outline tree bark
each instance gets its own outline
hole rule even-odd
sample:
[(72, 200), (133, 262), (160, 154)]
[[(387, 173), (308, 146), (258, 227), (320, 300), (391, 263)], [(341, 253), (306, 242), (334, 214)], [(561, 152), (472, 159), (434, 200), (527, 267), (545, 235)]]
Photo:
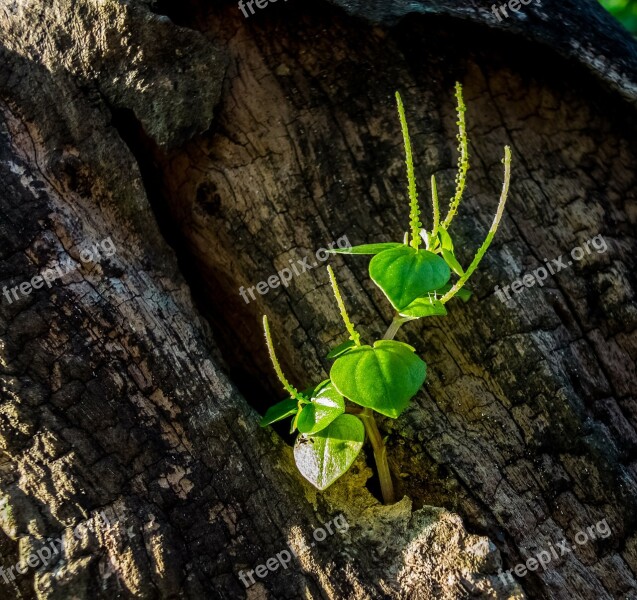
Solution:
[[(245, 19), (234, 3), (67, 0), (6, 2), (0, 11), (0, 260), (1, 286), (13, 289), (59, 263), (73, 266), (67, 275), (11, 301), (1, 295), (0, 562), (3, 572), (64, 533), (65, 548), (45, 564), (0, 579), (3, 597), (34, 598), (630, 598), (637, 595), (637, 373), (635, 141), (636, 43), (595, 3), (542, 1), (500, 21), (477, 1), (278, 2)], [(465, 87), (472, 165), (466, 197), (454, 226), (458, 258), (467, 265), (488, 229), (501, 183), (502, 147), (512, 146), (514, 166), (510, 200), (496, 240), (470, 284), (475, 296), (468, 304), (451, 303), (449, 316), (404, 324), (396, 338), (412, 344), (428, 364), (427, 383), (405, 415), (380, 422), (400, 501), (382, 506), (371, 454), (359, 457), (352, 470), (323, 494), (316, 491), (297, 474), (285, 429), (261, 430), (257, 416), (282, 396), (272, 373), (259, 326), (261, 314), (268, 313), (283, 368), (297, 387), (319, 382), (329, 372), (328, 349), (345, 338), (318, 249), (345, 236), (352, 244), (401, 239), (408, 222), (402, 147), (393, 96), (400, 89), (407, 109), (423, 206), (427, 204), (429, 176), (435, 172), (442, 198), (452, 195), (456, 141), (453, 84), (458, 79)], [(365, 257), (331, 258), (353, 319), (368, 342), (380, 338), (392, 319), (390, 307), (368, 278)], [(599, 236), (607, 242), (607, 252), (594, 251), (504, 304), (493, 291)], [(239, 293), (307, 257), (309, 270), (247, 303)], [(309, 547), (287, 565), (245, 587), (239, 576), (303, 541)], [(523, 576), (498, 576), (565, 539), (574, 550)], [(310, 546), (315, 528), (342, 513), (350, 527)], [(89, 263), (80, 252), (109, 237), (118, 251)], [(605, 519), (612, 534), (577, 545), (576, 535)], [(74, 538), (74, 527), (103, 510), (111, 521)]]

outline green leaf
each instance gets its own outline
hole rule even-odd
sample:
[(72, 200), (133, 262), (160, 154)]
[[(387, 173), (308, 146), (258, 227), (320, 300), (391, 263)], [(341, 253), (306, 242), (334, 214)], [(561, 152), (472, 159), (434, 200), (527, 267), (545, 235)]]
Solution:
[(373, 409), (386, 416), (396, 418), (404, 411), (410, 400), (422, 386), (426, 376), (426, 364), (414, 353), (414, 349), (406, 344), (391, 340), (382, 340), (375, 342), (374, 347), (366, 346), (357, 347), (335, 361), (330, 373), (331, 379), (338, 391), (343, 395), (359, 405)]
[(453, 252), (444, 248), (443, 247), (441, 251), (444, 259), (447, 264), (456, 274), (460, 276), (464, 275), (464, 271), (462, 267), (457, 260)]
[(353, 340), (348, 340), (340, 344), (331, 350), (325, 358), (330, 359), (336, 358), (350, 350), (350, 349), (356, 345)]
[(296, 414), (298, 409), (297, 400), (293, 398), (289, 398), (278, 403), (270, 407), (266, 412), (260, 422), (260, 426), (264, 427), (281, 420)]
[(426, 250), (418, 250), (405, 246), (387, 250), (377, 255), (370, 261), (369, 270), (371, 278), (383, 291), (394, 307), (399, 310), (411, 304), (415, 299), (423, 296), (428, 292), (435, 290), (448, 282), (450, 277), (450, 268), (441, 257)]
[(364, 425), (355, 415), (343, 414), (336, 418), (328, 427), (313, 435), (300, 435), (297, 439), (294, 449), (295, 462), (301, 474), (319, 490), (324, 490), (348, 470), (361, 450), (365, 435)]
[(441, 228), (438, 233), (439, 239), (440, 239), (441, 247), (446, 250), (453, 252), (454, 248), (453, 242), (450, 236), (446, 230)]
[(455, 257), (453, 242), (448, 232), (444, 229), (440, 229), (438, 236), (440, 241), (442, 254), (445, 261), (456, 274), (460, 276), (464, 275), (464, 271), (462, 267)]
[(431, 298), (418, 298), (407, 307), (400, 311), (400, 315), (418, 318), (432, 316), (443, 316), (447, 314), (447, 311), (444, 305), (438, 300)]
[[(458, 291), (454, 297), (457, 297), (466, 302), (469, 300), (473, 293), (468, 289), (463, 287)], [(446, 293), (452, 288), (452, 284), (448, 283), (435, 291), (438, 296), (442, 296)]]
[(334, 253), (368, 255), (375, 255), (386, 250), (403, 246), (402, 243), (387, 242), (389, 243), (379, 243), (362, 245), (341, 249), (339, 248), (328, 250), (328, 252)]
[(327, 380), (319, 385), (309, 403), (303, 406), (297, 421), (297, 426), (300, 433), (311, 434), (317, 433), (326, 427), (338, 417), (345, 412), (345, 406), (343, 397), (336, 389), (330, 380)]

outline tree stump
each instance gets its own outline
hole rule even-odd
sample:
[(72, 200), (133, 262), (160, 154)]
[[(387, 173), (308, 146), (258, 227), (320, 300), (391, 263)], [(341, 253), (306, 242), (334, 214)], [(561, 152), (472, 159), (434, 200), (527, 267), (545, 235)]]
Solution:
[[(636, 43), (595, 2), (543, 0), (500, 19), (486, 3), (421, 0), (277, 2), (245, 18), (235, 3), (67, 0), (6, 2), (0, 14), (0, 200), (1, 346), (0, 588), (6, 598), (357, 598), (477, 598), (624, 599), (637, 597), (637, 359), (635, 143)], [(513, 148), (511, 197), (495, 241), (471, 283), (472, 301), (450, 305), (449, 316), (408, 323), (398, 334), (428, 362), (427, 383), (402, 418), (380, 422), (401, 501), (383, 507), (370, 457), (360, 456), (351, 471), (321, 494), (298, 475), (285, 429), (259, 429), (259, 414), (282, 397), (267, 357), (260, 327), (261, 314), (268, 314), (283, 367), (296, 386), (319, 382), (329, 372), (328, 349), (345, 339), (320, 249), (345, 238), (350, 244), (400, 240), (409, 222), (403, 152), (393, 93), (401, 91), (409, 119), (422, 205), (427, 205), (429, 177), (435, 173), (442, 199), (452, 194), (456, 157), (453, 82), (464, 84), (471, 160), (467, 192), (454, 226), (458, 259), (467, 265), (488, 229), (501, 184), (503, 145)], [(391, 318), (390, 306), (368, 277), (365, 257), (331, 257), (353, 319), (368, 342), (381, 336)], [(561, 269), (501, 302), (497, 290), (562, 257)], [(304, 265), (289, 283), (260, 293), (256, 286), (286, 267)], [(337, 519), (346, 524), (320, 541), (315, 533)], [(283, 552), (299, 555), (273, 569), (267, 562)], [(539, 569), (526, 560), (551, 555)]]

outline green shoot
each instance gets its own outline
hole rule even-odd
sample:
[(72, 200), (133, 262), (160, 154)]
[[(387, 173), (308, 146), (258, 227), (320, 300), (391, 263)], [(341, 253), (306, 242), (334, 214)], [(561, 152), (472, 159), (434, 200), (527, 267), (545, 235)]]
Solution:
[(477, 267), (485, 254), (496, 232), (503, 214), (504, 208), (507, 199), (510, 184), (511, 164), (511, 152), (509, 146), (505, 146), (505, 155), (503, 161), (505, 169), (504, 180), (501, 195), (496, 213), (490, 229), (483, 243), (479, 249), (470, 265), (466, 270), (464, 274), (440, 300), (444, 304), (449, 300), (461, 289)]
[(349, 339), (353, 341), (357, 346), (361, 346), (360, 335), (355, 329), (349, 317), (343, 300), (332, 268), (329, 265), (327, 268), (329, 275), (334, 295), (338, 305), (342, 319), (349, 334)]
[(455, 181), (456, 185), (456, 189), (455, 194), (450, 203), (449, 211), (442, 224), (443, 229), (448, 229), (457, 211), (463, 195), (466, 184), (466, 178), (469, 167), (468, 140), (466, 132), (466, 126), (465, 117), (466, 107), (463, 100), (462, 85), (456, 82), (457, 115), (458, 119), (457, 123), (459, 130), (457, 137), (459, 143), (458, 148), (459, 155), (458, 160), (458, 170)]
[(413, 249), (418, 250), (420, 243), (420, 232), (422, 225), (419, 219), (420, 215), (420, 210), (418, 203), (416, 183), (411, 145), (404, 108), (400, 94), (396, 91), (396, 98), (404, 143), (408, 183), (408, 192), (410, 200), (410, 213), (411, 245)]
[[(371, 444), (383, 500), (388, 505), (396, 499), (384, 440), (375, 421), (376, 414), (395, 419), (405, 411), (426, 380), (427, 366), (413, 347), (394, 339), (401, 326), (409, 321), (429, 317), (441, 318), (448, 314), (444, 304), (455, 296), (467, 302), (472, 293), (462, 288), (481, 262), (495, 235), (501, 221), (510, 186), (511, 168), (511, 149), (504, 146), (504, 180), (496, 214), (486, 237), (465, 272), (455, 256), (453, 239), (447, 230), (457, 212), (465, 189), (469, 160), (462, 86), (456, 83), (459, 153), (455, 195), (451, 199), (448, 213), (442, 222), (436, 176), (431, 176), (432, 228), (430, 232), (421, 225), (411, 144), (402, 100), (397, 92), (396, 97), (405, 150), (410, 208), (410, 230), (404, 236), (403, 242), (384, 242), (360, 245), (332, 251), (357, 255), (371, 255), (368, 274), (395, 310), (395, 315), (383, 338), (370, 345), (363, 345), (346, 309), (333, 269), (328, 266), (329, 278), (349, 339), (337, 344), (327, 355), (327, 360), (333, 360), (328, 379), (301, 392), (297, 391), (284, 376), (275, 354), (267, 318), (263, 320), (269, 354), (279, 379), (291, 397), (271, 406), (261, 420), (262, 427), (283, 420), (292, 417), (291, 433), (299, 430), (293, 453), (300, 474), (319, 490), (325, 490), (350, 468), (366, 440)], [(452, 271), (459, 278), (454, 285), (451, 281)], [(426, 249), (419, 249), (422, 237)]]
[(297, 400), (303, 399), (301, 394), (290, 384), (283, 373), (275, 353), (270, 331), (269, 323), (266, 314), (263, 317), (263, 324), (268, 352), (278, 378), (284, 388), (291, 397)]

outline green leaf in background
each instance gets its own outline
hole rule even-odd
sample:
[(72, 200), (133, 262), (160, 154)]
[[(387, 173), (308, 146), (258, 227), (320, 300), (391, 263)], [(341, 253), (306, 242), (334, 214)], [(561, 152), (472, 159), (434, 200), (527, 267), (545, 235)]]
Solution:
[(348, 340), (340, 344), (331, 350), (325, 358), (330, 359), (336, 358), (350, 350), (350, 349), (356, 345), (353, 340)]
[(443, 316), (447, 314), (447, 311), (445, 307), (439, 300), (435, 300), (432, 298), (418, 298), (407, 307), (400, 310), (400, 315), (418, 318), (432, 316)]
[(386, 250), (403, 246), (405, 244), (399, 243), (390, 242), (386, 243), (367, 244), (341, 249), (340, 248), (328, 250), (332, 253), (368, 255), (375, 255)]
[(325, 428), (334, 420), (345, 412), (345, 406), (343, 397), (336, 389), (330, 380), (326, 380), (317, 387), (309, 403), (302, 406), (300, 414), (296, 422), (299, 432), (307, 434), (313, 434), (318, 432)]
[(343, 414), (336, 418), (328, 427), (313, 435), (300, 435), (297, 439), (294, 449), (294, 456), (297, 467), (303, 476), (319, 490), (323, 490), (328, 487), (349, 469), (361, 450), (365, 436), (364, 425), (355, 415)]
[(450, 277), (450, 268), (441, 257), (426, 250), (418, 250), (402, 245), (401, 247), (387, 250), (377, 255), (370, 261), (369, 270), (371, 278), (383, 291), (393, 306), (399, 310), (407, 306), (417, 298), (424, 296), (428, 292), (433, 291), (447, 283)]
[(330, 374), (331, 379), (338, 391), (344, 396), (361, 406), (371, 408), (388, 417), (397, 418), (407, 407), (411, 398), (415, 395), (424, 382), (426, 375), (426, 365), (414, 352), (412, 346), (391, 340), (382, 340), (375, 342), (374, 347), (361, 346), (338, 358), (332, 367)]
[(260, 426), (264, 427), (281, 420), (296, 414), (298, 409), (298, 402), (293, 398), (289, 398), (278, 403), (269, 408), (268, 409), (260, 422)]
[(637, 0), (600, 0), (600, 3), (624, 25), (628, 30), (634, 34), (637, 34)]

